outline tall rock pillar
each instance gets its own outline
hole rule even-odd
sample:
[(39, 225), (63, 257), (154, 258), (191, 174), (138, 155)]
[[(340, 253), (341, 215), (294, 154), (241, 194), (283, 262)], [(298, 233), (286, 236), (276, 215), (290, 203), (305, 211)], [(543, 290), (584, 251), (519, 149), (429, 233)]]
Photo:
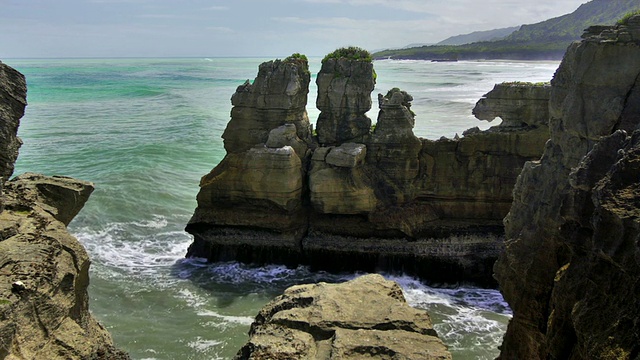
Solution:
[(347, 142), (361, 142), (370, 133), (371, 121), (365, 114), (372, 107), (371, 94), (375, 86), (375, 74), (369, 53), (364, 50), (356, 48), (339, 49), (329, 55), (323, 60), (321, 69), (317, 77), (318, 95), (316, 105), (321, 112), (317, 121), (317, 131), (319, 143), (323, 145), (337, 145)]
[(212, 261), (225, 260), (241, 260), (249, 262), (261, 262), (266, 259), (279, 262), (297, 262), (301, 251), (300, 240), (307, 230), (307, 213), (303, 206), (306, 164), (310, 156), (311, 130), (305, 107), (310, 79), (307, 60), (302, 56), (294, 55), (286, 59), (267, 62), (260, 65), (258, 74), (253, 83), (248, 82), (238, 87), (232, 99), (231, 119), (223, 135), (227, 155), (210, 173), (202, 178), (197, 198), (198, 206), (186, 228), (195, 238), (187, 256), (205, 257)]

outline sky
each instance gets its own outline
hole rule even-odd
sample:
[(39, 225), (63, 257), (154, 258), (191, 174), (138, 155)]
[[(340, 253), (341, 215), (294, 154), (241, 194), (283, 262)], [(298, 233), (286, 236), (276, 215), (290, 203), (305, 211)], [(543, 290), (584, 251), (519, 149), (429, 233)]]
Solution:
[(298, 0), (238, 0), (232, 1), (206, 0), (0, 0), (0, 60), (8, 58), (111, 57), (228, 57), (247, 56), (284, 57), (296, 52), (311, 56), (322, 56), (342, 46), (358, 46), (371, 51), (401, 47), (411, 44), (435, 43), (451, 36), (473, 32), (533, 23), (570, 13), (589, 0)]

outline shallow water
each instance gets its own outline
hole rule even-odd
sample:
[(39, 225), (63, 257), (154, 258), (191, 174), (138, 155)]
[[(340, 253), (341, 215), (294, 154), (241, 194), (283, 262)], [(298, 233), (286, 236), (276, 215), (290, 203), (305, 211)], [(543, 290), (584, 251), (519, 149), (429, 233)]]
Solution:
[[(247, 79), (254, 79), (259, 63), (269, 59), (245, 58), (186, 59), (103, 59), (3, 60), (27, 75), (29, 104), (19, 132), (24, 142), (15, 173), (30, 171), (71, 176), (95, 182), (97, 190), (69, 228), (86, 247), (92, 259), (90, 295), (92, 312), (111, 332), (118, 346), (130, 352), (134, 359), (229, 359), (247, 339), (246, 333), (253, 317), (266, 302), (293, 284), (321, 281), (338, 282), (353, 278), (359, 274), (331, 274), (276, 266), (256, 267), (235, 263), (206, 264), (201, 259), (183, 259), (191, 239), (183, 230), (194, 208), (199, 179), (224, 157), (221, 135), (229, 119), (231, 94)], [(374, 63), (379, 78), (373, 96), (377, 106), (377, 95), (397, 86), (415, 96), (412, 109), (417, 114), (415, 134), (427, 138), (452, 137), (475, 125), (484, 128), (495, 124), (477, 121), (470, 113), (474, 103), (498, 81), (549, 81), (558, 62), (468, 62), (382, 61)], [(511, 313), (497, 291), (461, 286), (454, 288), (432, 288), (411, 277), (385, 274), (400, 283), (410, 304), (430, 311), (437, 331), (457, 359), (493, 359)], [(308, 113), (312, 120), (319, 114), (313, 106), (317, 89), (311, 84)], [(310, 59), (312, 75), (320, 69), (320, 59)], [(376, 110), (368, 113), (375, 123)]]

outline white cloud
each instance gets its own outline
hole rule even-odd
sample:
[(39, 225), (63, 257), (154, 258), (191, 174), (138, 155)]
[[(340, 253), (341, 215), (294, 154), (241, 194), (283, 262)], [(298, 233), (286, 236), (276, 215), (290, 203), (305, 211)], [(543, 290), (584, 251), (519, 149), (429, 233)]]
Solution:
[(203, 9), (203, 10), (208, 11), (224, 11), (229, 10), (229, 7), (225, 6), (211, 6)]
[(233, 29), (226, 27), (207, 27), (206, 29), (213, 32), (220, 33), (224, 33), (228, 34), (229, 33), (233, 33), (234, 31)]

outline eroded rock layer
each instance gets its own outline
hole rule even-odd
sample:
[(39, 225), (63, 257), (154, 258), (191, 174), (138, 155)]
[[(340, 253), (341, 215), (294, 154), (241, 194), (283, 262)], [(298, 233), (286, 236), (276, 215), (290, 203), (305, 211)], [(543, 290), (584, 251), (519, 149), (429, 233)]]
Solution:
[(552, 95), (550, 101), (550, 124), (551, 138), (540, 161), (527, 163), (514, 190), (514, 202), (506, 219), (506, 251), (495, 265), (495, 274), (503, 294), (514, 312), (502, 345), (501, 359), (637, 359), (640, 355), (640, 282), (640, 201), (639, 164), (640, 86), (640, 17), (635, 16), (625, 26), (589, 28), (584, 41), (570, 46), (552, 82)]
[(406, 302), (399, 285), (373, 273), (342, 284), (321, 283), (293, 286), (262, 308), (251, 326), (249, 340), (234, 359), (260, 360), (277, 359), (392, 359), (440, 360), (451, 359), (451, 355), (444, 344), (437, 336), (427, 312), (410, 307)]
[[(519, 108), (536, 108), (548, 95), (551, 87), (519, 84), (516, 90), (503, 91), (506, 85), (485, 95), (491, 102), (482, 106), (485, 113), (498, 101), (497, 115), (508, 114), (510, 121), (486, 131), (471, 130), (462, 138), (431, 141), (414, 136), (415, 115), (411, 110), (412, 95), (396, 88), (378, 96), (379, 115), (374, 130), (362, 124), (364, 113), (369, 109), (374, 81), (372, 63), (363, 60), (327, 59), (318, 77), (318, 106), (322, 112), (318, 121), (318, 136), (310, 139), (298, 130), (301, 124), (271, 123), (268, 118), (262, 121), (258, 112), (247, 108), (242, 111), (256, 117), (249, 119), (238, 116), (236, 101), (229, 125), (225, 131), (225, 139), (241, 137), (234, 132), (261, 124), (265, 127), (262, 142), (249, 148), (233, 148), (216, 168), (202, 179), (197, 208), (187, 227), (195, 240), (186, 256), (205, 257), (212, 261), (233, 260), (295, 264), (304, 263), (317, 268), (336, 270), (387, 270), (407, 271), (437, 282), (474, 281), (491, 285), (492, 264), (502, 248), (502, 221), (512, 201), (511, 193), (517, 175), (526, 161), (539, 158), (548, 135), (548, 126), (539, 119), (528, 119), (535, 111), (518, 112)], [(285, 79), (293, 84), (304, 84), (309, 72), (298, 63), (285, 60), (261, 66), (255, 84), (280, 84), (275, 79)], [(274, 92), (268, 86), (258, 92), (246, 83), (236, 91), (246, 98), (243, 104), (266, 104), (249, 97)], [(304, 111), (297, 101), (273, 99), (274, 104), (296, 104), (295, 111)], [(306, 90), (294, 85), (277, 85), (276, 88), (292, 88), (306, 94)], [(288, 77), (281, 74), (299, 74)]]
[(201, 180), (201, 189), (198, 195), (198, 206), (187, 228), (196, 238), (187, 256), (204, 256), (218, 260), (240, 260), (250, 262), (272, 262), (299, 263), (301, 256), (300, 240), (309, 226), (304, 194), (307, 190), (306, 174), (312, 146), (311, 129), (305, 108), (310, 78), (307, 60), (291, 57), (286, 59), (267, 62), (260, 65), (258, 74), (253, 83), (247, 82), (238, 88), (232, 98), (231, 119), (223, 135), (227, 154), (220, 164)]
[(362, 141), (370, 132), (371, 120), (364, 114), (372, 108), (371, 93), (375, 86), (375, 80), (372, 63), (368, 61), (353, 60), (345, 58), (332, 58), (324, 60), (316, 81), (318, 88), (317, 107), (321, 112), (317, 121), (317, 131), (320, 144), (327, 145), (334, 145), (349, 141)]

